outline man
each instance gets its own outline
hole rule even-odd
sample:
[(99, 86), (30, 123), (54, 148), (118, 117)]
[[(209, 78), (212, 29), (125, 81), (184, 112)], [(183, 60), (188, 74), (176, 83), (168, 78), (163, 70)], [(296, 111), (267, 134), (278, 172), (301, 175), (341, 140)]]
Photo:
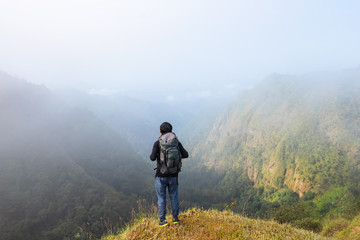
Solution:
[(172, 213), (173, 219), (173, 223), (179, 223), (178, 215), (179, 213), (178, 188), (178, 173), (181, 169), (181, 158), (188, 158), (188, 152), (184, 148), (172, 131), (172, 124), (165, 122), (160, 125), (160, 135), (159, 140), (154, 143), (150, 159), (153, 161), (157, 160), (157, 164), (155, 180), (155, 188), (158, 200), (158, 207), (160, 222), (157, 224), (162, 227), (167, 225), (166, 216), (166, 189), (168, 188), (169, 195), (171, 202)]

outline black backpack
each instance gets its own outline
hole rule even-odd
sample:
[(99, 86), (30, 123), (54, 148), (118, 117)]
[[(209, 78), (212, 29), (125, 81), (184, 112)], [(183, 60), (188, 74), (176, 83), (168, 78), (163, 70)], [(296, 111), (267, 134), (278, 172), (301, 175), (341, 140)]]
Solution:
[(169, 132), (164, 134), (159, 137), (160, 153), (160, 165), (158, 169), (160, 169), (160, 173), (163, 174), (175, 174), (181, 171), (181, 154), (179, 148), (179, 142), (175, 134), (171, 132)]

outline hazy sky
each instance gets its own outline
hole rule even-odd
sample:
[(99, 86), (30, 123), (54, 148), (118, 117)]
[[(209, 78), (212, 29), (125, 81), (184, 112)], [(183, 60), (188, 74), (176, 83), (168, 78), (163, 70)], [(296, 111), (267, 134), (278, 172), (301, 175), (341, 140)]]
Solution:
[(25, 79), (31, 82), (43, 84), (51, 88), (69, 86), (96, 93), (159, 91), (175, 92), (168, 100), (187, 94), (201, 95), (206, 96), (217, 90), (248, 86), (274, 72), (296, 74), (317, 70), (335, 70), (360, 66), (360, 1), (320, 0), (246, 0), (126, 0), (0, 0), (0, 70)]

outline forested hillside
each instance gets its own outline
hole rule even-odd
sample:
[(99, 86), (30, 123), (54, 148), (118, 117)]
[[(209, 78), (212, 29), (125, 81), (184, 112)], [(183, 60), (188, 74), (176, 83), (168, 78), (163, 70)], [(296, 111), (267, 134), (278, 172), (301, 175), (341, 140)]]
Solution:
[(0, 233), (1, 239), (62, 239), (66, 237), (73, 238), (76, 234), (80, 238), (87, 239), (90, 234), (94, 237), (99, 236), (111, 225), (121, 224), (129, 218), (131, 209), (138, 198), (148, 190), (147, 176), (152, 176), (151, 167), (143, 167), (145, 161), (131, 149), (130, 145), (87, 110), (71, 107), (62, 102), (50, 91), (42, 86), (34, 85), (1, 73), (0, 78), (0, 159)]
[(230, 169), (235, 170), (245, 170), (250, 180), (254, 182), (256, 186), (265, 186), (277, 189), (288, 187), (301, 196), (307, 192), (321, 193), (332, 187), (350, 185), (358, 175), (360, 128), (360, 77), (353, 72), (328, 79), (315, 79), (311, 76), (297, 77), (275, 75), (268, 78), (259, 86), (241, 97), (227, 109), (217, 120), (207, 138), (203, 144), (194, 149), (197, 158), (209, 168), (217, 169), (225, 172)]
[[(226, 201), (235, 210), (252, 216), (271, 217), (284, 222), (291, 221), (296, 222), (298, 226), (320, 231), (321, 223), (326, 216), (340, 216), (350, 220), (359, 211), (360, 141), (360, 68), (338, 73), (324, 74), (312, 74), (301, 76), (273, 75), (264, 80), (261, 84), (243, 94), (219, 116), (213, 124), (209, 133), (199, 136), (200, 142), (193, 142), (191, 151), (194, 157), (184, 165), (190, 168), (183, 171), (186, 176), (184, 180), (189, 187), (183, 195), (185, 199), (190, 199), (209, 206), (215, 206), (220, 202)], [(208, 198), (200, 198), (199, 192)], [(288, 216), (280, 215), (291, 212)], [(285, 208), (290, 205), (294, 208)], [(194, 192), (194, 188), (200, 189)]]

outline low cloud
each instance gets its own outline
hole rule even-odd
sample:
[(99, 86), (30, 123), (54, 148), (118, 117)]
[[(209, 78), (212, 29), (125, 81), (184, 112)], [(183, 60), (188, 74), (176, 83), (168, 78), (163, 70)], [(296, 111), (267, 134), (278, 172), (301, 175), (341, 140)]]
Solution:
[(175, 101), (176, 98), (174, 96), (170, 95), (169, 94), (166, 98), (167, 101), (171, 102)]
[(209, 90), (200, 90), (202, 91), (191, 92), (187, 92), (185, 95), (185, 96), (187, 99), (200, 98), (206, 98), (212, 96), (212, 92)]
[(196, 95), (200, 98), (205, 98), (211, 96), (211, 91), (207, 90), (202, 90), (204, 91), (197, 92)]
[(100, 89), (92, 89), (87, 92), (92, 95), (97, 95), (108, 96), (118, 93), (118, 91), (114, 89), (111, 89), (104, 88)]
[(239, 87), (239, 84), (235, 83), (229, 83), (231, 84), (226, 84), (225, 87), (225, 89), (234, 89)]

